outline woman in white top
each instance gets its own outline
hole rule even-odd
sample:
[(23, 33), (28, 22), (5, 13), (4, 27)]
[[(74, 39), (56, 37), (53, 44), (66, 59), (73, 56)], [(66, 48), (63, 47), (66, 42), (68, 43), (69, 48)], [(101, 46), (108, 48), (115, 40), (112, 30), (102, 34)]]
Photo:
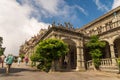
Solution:
[(19, 66), (21, 61), (21, 57), (18, 57), (18, 61), (17, 59), (18, 63), (18, 67)]

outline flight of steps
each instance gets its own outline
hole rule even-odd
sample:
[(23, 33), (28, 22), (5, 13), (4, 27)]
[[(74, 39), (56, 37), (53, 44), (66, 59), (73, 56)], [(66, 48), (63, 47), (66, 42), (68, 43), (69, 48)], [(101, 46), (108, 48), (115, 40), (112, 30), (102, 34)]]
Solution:
[(100, 67), (101, 71), (111, 72), (116, 73), (120, 72), (119, 71), (118, 66), (102, 66)]

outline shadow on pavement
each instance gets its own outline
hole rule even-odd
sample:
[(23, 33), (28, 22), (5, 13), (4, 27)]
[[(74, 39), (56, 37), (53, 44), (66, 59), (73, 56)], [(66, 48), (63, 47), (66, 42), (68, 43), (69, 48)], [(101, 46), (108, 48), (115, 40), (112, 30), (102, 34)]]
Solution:
[(0, 77), (4, 76), (2, 77), (7, 76), (22, 76), (24, 75), (16, 74), (12, 74), (14, 73), (25, 72), (23, 71), (35, 72), (39, 70), (36, 70), (29, 69), (19, 68), (12, 68), (10, 69), (10, 73), (8, 74), (6, 74), (6, 69), (4, 68), (0, 68)]

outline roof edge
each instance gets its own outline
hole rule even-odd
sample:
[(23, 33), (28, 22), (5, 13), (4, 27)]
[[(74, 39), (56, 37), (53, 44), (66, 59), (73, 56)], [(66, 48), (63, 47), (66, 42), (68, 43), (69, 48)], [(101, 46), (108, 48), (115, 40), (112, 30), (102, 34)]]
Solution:
[(97, 18), (91, 22), (90, 22), (87, 24), (82, 26), (80, 29), (82, 29), (86, 28), (91, 25), (104, 18), (110, 15), (119, 10), (120, 10), (120, 6), (119, 6), (115, 8), (101, 16)]

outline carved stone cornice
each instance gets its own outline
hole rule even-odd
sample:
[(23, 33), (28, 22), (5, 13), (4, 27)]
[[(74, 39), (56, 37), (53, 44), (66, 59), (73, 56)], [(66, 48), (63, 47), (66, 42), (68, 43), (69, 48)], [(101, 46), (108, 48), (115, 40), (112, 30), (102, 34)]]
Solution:
[(79, 37), (83, 37), (84, 35), (84, 34), (71, 30), (61, 27), (52, 27), (45, 33), (44, 34), (41, 38), (42, 39), (44, 39), (47, 35), (48, 37), (49, 33), (53, 32), (52, 31), (66, 34), (68, 33), (70, 35), (78, 36)]
[(112, 32), (120, 30), (120, 26), (117, 27), (112, 29), (111, 29), (100, 34), (98, 34), (98, 36), (102, 36), (106, 34), (112, 33)]

